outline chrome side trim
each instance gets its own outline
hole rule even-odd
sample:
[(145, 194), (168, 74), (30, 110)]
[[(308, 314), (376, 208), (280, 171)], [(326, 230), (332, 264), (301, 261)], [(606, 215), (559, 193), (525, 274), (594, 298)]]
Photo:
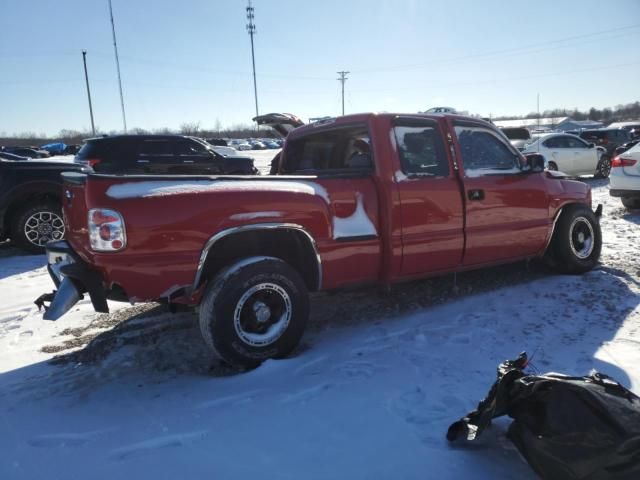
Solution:
[(547, 250), (553, 238), (557, 222), (561, 215), (564, 208), (565, 207), (561, 207), (557, 213), (553, 222), (551, 232), (549, 237), (543, 250), (543, 255)]
[(209, 252), (216, 242), (230, 235), (247, 231), (260, 230), (286, 229), (298, 231), (304, 234), (313, 248), (316, 258), (318, 274), (317, 283), (317, 290), (320, 290), (322, 285), (322, 266), (320, 254), (319, 254), (316, 241), (306, 229), (301, 225), (289, 223), (260, 223), (228, 228), (217, 233), (208, 239), (204, 246), (200, 256), (194, 281), (192, 287), (192, 292), (199, 286), (204, 266)]

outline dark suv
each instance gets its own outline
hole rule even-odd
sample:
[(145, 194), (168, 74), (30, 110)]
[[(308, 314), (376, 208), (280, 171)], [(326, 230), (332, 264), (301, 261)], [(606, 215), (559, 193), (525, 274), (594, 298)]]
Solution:
[(91, 166), (97, 173), (120, 174), (173, 174), (196, 175), (256, 175), (259, 171), (255, 168), (253, 158), (244, 156), (225, 156), (218, 153), (209, 144), (192, 137), (173, 135), (118, 135), (93, 138), (87, 140), (75, 157), (75, 162)]
[(621, 129), (598, 129), (596, 130), (585, 130), (581, 132), (579, 136), (588, 142), (591, 142), (606, 149), (606, 154), (610, 157), (614, 156), (616, 148), (630, 141), (631, 137), (628, 131)]

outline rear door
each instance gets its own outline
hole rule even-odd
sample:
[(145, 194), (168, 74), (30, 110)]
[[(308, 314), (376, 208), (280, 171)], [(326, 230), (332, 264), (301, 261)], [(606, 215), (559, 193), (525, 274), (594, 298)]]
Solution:
[(466, 244), (462, 265), (468, 266), (507, 261), (537, 254), (544, 246), (549, 229), (549, 201), (543, 176), (539, 173), (523, 173), (519, 167), (520, 156), (502, 136), (489, 127), (469, 121), (454, 121), (453, 125), (457, 139), (456, 152), (461, 161), (461, 172), (464, 188), (466, 220), (465, 224)]
[(438, 123), (433, 120), (421, 118), (399, 117), (394, 120), (393, 133), (402, 170), (395, 173), (400, 197), (403, 252), (402, 258), (401, 275), (408, 276), (453, 269), (461, 264), (464, 244), (463, 217), (463, 205), (460, 187), (455, 171), (451, 169), (443, 133)]
[(173, 173), (180, 173), (177, 168), (179, 165), (176, 161), (173, 149), (172, 141), (168, 139), (159, 138), (157, 139), (141, 139), (138, 143), (134, 169), (136, 173), (164, 174)]

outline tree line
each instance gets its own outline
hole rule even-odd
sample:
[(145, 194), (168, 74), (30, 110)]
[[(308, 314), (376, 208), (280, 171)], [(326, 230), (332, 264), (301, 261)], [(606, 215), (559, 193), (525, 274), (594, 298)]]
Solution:
[[(216, 120), (213, 128), (202, 128), (200, 122), (185, 122), (177, 129), (161, 128), (152, 130), (141, 128), (130, 129), (127, 133), (136, 134), (178, 134), (208, 138), (250, 138), (255, 137), (264, 138), (277, 136), (271, 129), (264, 129), (256, 130), (255, 124), (239, 123), (223, 127), (220, 121)], [(594, 120), (608, 124), (613, 122), (640, 119), (640, 100), (632, 103), (599, 109), (593, 107), (586, 111), (581, 111), (577, 109), (558, 109), (546, 110), (540, 113), (532, 112), (522, 116), (506, 116), (494, 117), (493, 120), (545, 118), (552, 117), (570, 117), (576, 120)], [(10, 136), (0, 134), (0, 145), (40, 145), (53, 142), (63, 142), (69, 144), (80, 144), (85, 139), (93, 136), (90, 131), (63, 129), (57, 135), (52, 137), (32, 132), (25, 132)], [(97, 129), (96, 135), (112, 135), (120, 132), (114, 131), (104, 131)]]

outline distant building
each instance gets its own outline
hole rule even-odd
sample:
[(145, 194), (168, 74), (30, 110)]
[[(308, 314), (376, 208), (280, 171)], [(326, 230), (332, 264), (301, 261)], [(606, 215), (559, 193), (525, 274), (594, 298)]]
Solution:
[(530, 130), (557, 131), (563, 131), (600, 128), (604, 126), (602, 122), (587, 120), (582, 121), (574, 120), (569, 117), (565, 116), (563, 117), (549, 117), (537, 119), (536, 118), (530, 119), (496, 120), (494, 124), (499, 127), (523, 127)]

